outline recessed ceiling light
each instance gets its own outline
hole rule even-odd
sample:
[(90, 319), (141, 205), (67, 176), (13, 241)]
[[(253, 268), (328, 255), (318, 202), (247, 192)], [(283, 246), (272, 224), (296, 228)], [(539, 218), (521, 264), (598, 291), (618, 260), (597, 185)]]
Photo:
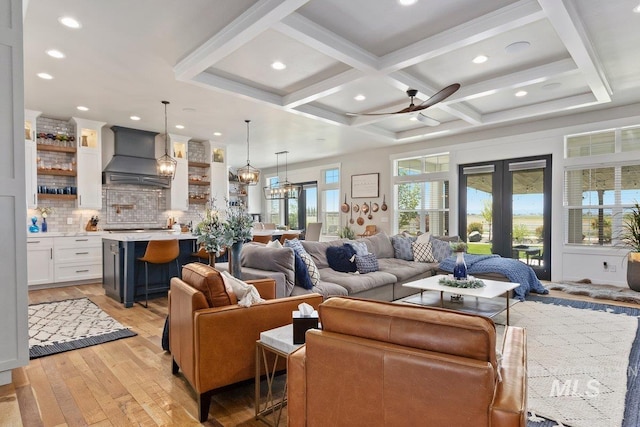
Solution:
[(130, 119), (134, 121), (138, 121), (142, 119), (141, 118), (137, 116), (130, 116)]
[(47, 73), (41, 72), (36, 75), (42, 79), (49, 80), (54, 79), (52, 78), (54, 77)]
[(77, 110), (84, 111), (88, 111), (89, 109), (88, 107), (84, 106), (77, 106), (77, 108), (76, 106)]
[(363, 94), (359, 94), (354, 97), (354, 99), (357, 101), (362, 101), (366, 99), (366, 96), (362, 95)]
[(76, 29), (81, 28), (81, 24), (75, 19), (71, 17), (65, 16), (57, 18), (59, 19), (57, 20), (62, 24), (70, 28)]
[(46, 53), (50, 56), (54, 58), (59, 59), (65, 58), (65, 54), (58, 50), (54, 49), (51, 49), (46, 51)]
[(417, 0), (398, 0), (398, 3), (403, 6), (409, 6), (414, 4), (417, 3)]
[(478, 55), (471, 61), (476, 64), (480, 64), (486, 62), (488, 59), (488, 57), (484, 55)]
[(640, 13), (640, 4), (638, 5), (637, 6), (633, 8), (633, 12), (636, 13)]
[(183, 125), (177, 124), (179, 125), (174, 126), (178, 129), (183, 129), (186, 127)]
[(517, 97), (523, 97), (527, 95), (529, 93), (526, 91), (522, 90), (515, 93), (516, 98)]
[(527, 41), (518, 41), (520, 42), (515, 42), (505, 47), (505, 51), (510, 54), (520, 53), (521, 52), (528, 49), (530, 47), (530, 43)]
[(214, 132), (213, 135), (216, 136), (220, 136), (223, 134), (220, 132)]
[(287, 66), (283, 63), (279, 61), (276, 61), (271, 64), (271, 67), (276, 70), (284, 70), (286, 67)]

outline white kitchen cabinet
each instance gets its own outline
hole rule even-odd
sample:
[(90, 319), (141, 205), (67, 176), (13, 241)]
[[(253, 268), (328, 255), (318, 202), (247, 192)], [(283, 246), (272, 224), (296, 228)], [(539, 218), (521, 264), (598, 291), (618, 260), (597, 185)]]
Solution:
[(77, 158), (77, 206), (81, 209), (102, 209), (102, 201), (102, 128), (106, 123), (72, 117), (71, 121), (75, 122), (76, 128)]
[(191, 137), (179, 135), (170, 134), (170, 139), (172, 152), (170, 154), (177, 162), (174, 178), (171, 182), (171, 186), (167, 203), (168, 210), (173, 210), (188, 211), (189, 205), (188, 156), (188, 142)]
[(81, 281), (96, 279), (100, 279), (102, 275), (102, 240), (101, 236), (76, 236), (54, 237), (54, 282)]
[(36, 140), (37, 136), (36, 127), (36, 119), (42, 112), (30, 110), (25, 110), (25, 178), (26, 200), (28, 209), (36, 209), (38, 200), (37, 185), (37, 147)]
[(27, 237), (27, 250), (28, 284), (29, 286), (52, 283), (54, 279), (53, 238), (44, 237)]

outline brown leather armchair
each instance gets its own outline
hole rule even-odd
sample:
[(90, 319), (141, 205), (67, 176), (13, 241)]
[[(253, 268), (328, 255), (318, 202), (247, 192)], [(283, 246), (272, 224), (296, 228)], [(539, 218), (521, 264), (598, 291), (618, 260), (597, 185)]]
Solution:
[(317, 294), (275, 299), (275, 280), (267, 279), (250, 281), (266, 301), (246, 308), (239, 306), (236, 298), (231, 290), (226, 289), (220, 273), (210, 266), (200, 263), (194, 263), (183, 266), (182, 279), (175, 277), (171, 279), (169, 298), (169, 346), (173, 358), (172, 371), (176, 375), (180, 370), (198, 395), (199, 419), (202, 423), (207, 419), (212, 395), (217, 388), (255, 377), (255, 348), (260, 332), (292, 323), (292, 314), (303, 301), (317, 308), (322, 301), (322, 296)]
[(318, 309), (323, 330), (311, 330), (306, 333), (306, 345), (295, 351), (288, 359), (288, 427), (309, 426), (346, 426), (361, 425), (408, 426), (427, 425), (431, 427), (470, 426), (526, 426), (527, 381), (526, 376), (526, 338), (524, 328), (507, 327), (502, 345), (502, 362), (498, 362), (496, 355), (496, 333), (494, 323), (488, 318), (448, 310), (336, 297), (323, 302)]

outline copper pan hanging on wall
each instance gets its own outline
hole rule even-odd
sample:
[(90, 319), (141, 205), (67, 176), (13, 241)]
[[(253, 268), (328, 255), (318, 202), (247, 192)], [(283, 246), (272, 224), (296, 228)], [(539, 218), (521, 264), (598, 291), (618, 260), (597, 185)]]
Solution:
[(341, 211), (344, 213), (348, 213), (350, 209), (349, 204), (347, 204), (347, 196), (345, 192), (344, 201), (344, 202), (341, 207)]

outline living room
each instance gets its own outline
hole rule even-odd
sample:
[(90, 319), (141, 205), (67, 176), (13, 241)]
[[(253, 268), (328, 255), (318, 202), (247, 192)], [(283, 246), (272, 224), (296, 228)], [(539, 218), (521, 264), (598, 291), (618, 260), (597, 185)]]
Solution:
[[(289, 150), (286, 175), (291, 182), (321, 182), (324, 169), (339, 168), (338, 193), (352, 204), (387, 202), (390, 210), (377, 213), (368, 223), (391, 236), (399, 231), (397, 190), (404, 180), (397, 175), (398, 161), (448, 155), (448, 165), (440, 177), (448, 181), (448, 234), (468, 234), (461, 214), (461, 167), (509, 159), (524, 159), (550, 154), (552, 179), (548, 196), (550, 234), (545, 251), (551, 282), (589, 280), (626, 287), (625, 250), (608, 241), (604, 245), (570, 242), (570, 204), (567, 200), (565, 174), (578, 168), (595, 170), (602, 164), (620, 169), (640, 164), (639, 151), (622, 151), (622, 134), (638, 127), (638, 86), (625, 73), (633, 66), (615, 63), (613, 57), (634, 57), (633, 35), (602, 35), (602, 26), (620, 31), (633, 25), (616, 25), (618, 20), (637, 21), (633, 0), (605, 8), (597, 2), (567, 2), (575, 33), (581, 33), (575, 19), (586, 27), (597, 55), (589, 55), (572, 44), (585, 37), (560, 34), (562, 54), (548, 54), (544, 70), (523, 60), (516, 68), (486, 72), (470, 62), (452, 64), (451, 76), (425, 73), (424, 65), (411, 70), (421, 78), (389, 70), (397, 81), (376, 95), (367, 92), (371, 104), (364, 106), (353, 100), (340, 104), (340, 120), (336, 117), (337, 101), (328, 99), (321, 109), (312, 102), (335, 93), (367, 73), (367, 59), (353, 54), (360, 62), (356, 66), (353, 57), (346, 62), (360, 72), (332, 69), (324, 77), (326, 86), (315, 85), (312, 95), (272, 74), (260, 78), (234, 71), (260, 50), (284, 35), (309, 41), (309, 34), (301, 29), (300, 17), (279, 21), (308, 2), (282, 2), (289, 11), (277, 10), (281, 15), (268, 22), (255, 18), (249, 34), (236, 34), (237, 49), (261, 30), (273, 27), (258, 44), (217, 65), (220, 72), (211, 80), (185, 77), (190, 73), (185, 58), (253, 5), (254, 1), (228, 6), (199, 4), (186, 9), (182, 18), (171, 21), (174, 30), (211, 24), (208, 30), (181, 33), (178, 43), (164, 52), (142, 32), (139, 24), (152, 15), (148, 4), (135, 6), (128, 13), (114, 12), (113, 23), (133, 45), (126, 58), (117, 56), (124, 40), (104, 47), (102, 61), (63, 44), (75, 34), (69, 30), (58, 38), (58, 10), (71, 9), (83, 23), (83, 37), (100, 47), (96, 21), (104, 10), (69, 2), (42, 3), (35, 0), (25, 2), (25, 108), (42, 111), (44, 117), (67, 121), (76, 116), (107, 123), (103, 132), (107, 142), (113, 125), (163, 133), (165, 128), (161, 99), (171, 99), (168, 116), (172, 134), (182, 134), (226, 148), (226, 165), (237, 168), (248, 162), (262, 170), (263, 179), (285, 176), (283, 157), (276, 169), (276, 152)], [(406, 87), (418, 87), (422, 101), (442, 87), (459, 80), (463, 84), (458, 93), (424, 113), (441, 124), (437, 126), (406, 127), (397, 117), (377, 123), (362, 115), (349, 124), (342, 113), (396, 111), (410, 103), (405, 94)], [(549, 2), (504, 2), (471, 12), (472, 6), (459, 1), (457, 25), (474, 18), (497, 16), (497, 10), (519, 16), (522, 21), (545, 22), (557, 30), (566, 24), (565, 12)], [(555, 78), (573, 89), (540, 96), (537, 101), (514, 102), (511, 98), (500, 106), (477, 106), (478, 116), (463, 107), (451, 114), (451, 108), (470, 102), (492, 83), (500, 83), (503, 92), (529, 85), (530, 95)], [(613, 133), (614, 151), (589, 157), (567, 157), (566, 138)], [(378, 198), (352, 198), (352, 183), (355, 176), (378, 174)], [(58, 214), (52, 224), (65, 231), (67, 217), (73, 217), (74, 231), (93, 215), (51, 202)], [(337, 1), (325, 10), (310, 1), (303, 19), (316, 19), (331, 28), (323, 14), (336, 14)], [(266, 217), (274, 213), (262, 194), (263, 181), (251, 198), (259, 203), (256, 212)], [(81, 94), (96, 91), (105, 104), (91, 103), (89, 112), (79, 112), (75, 107), (84, 103)], [(12, 316), (23, 273), (16, 273), (16, 288), (6, 294), (10, 307), (2, 311)], [(43, 52), (51, 47), (66, 52), (67, 58), (57, 63)], [(118, 90), (104, 77), (107, 73), (117, 77), (131, 86)], [(593, 82), (583, 83), (599, 73), (601, 86), (612, 93), (603, 98)], [(144, 57), (160, 52), (146, 67), (130, 59), (135, 56)], [(410, 25), (419, 18), (406, 22), (419, 39), (428, 39), (430, 34)], [(225, 9), (214, 25), (206, 12), (217, 8)], [(166, 16), (180, 16), (179, 6), (163, 5)], [(279, 79), (280, 92), (266, 89), (267, 79)], [(48, 82), (33, 75), (48, 70), (55, 78)], [(619, 37), (619, 44), (608, 53), (602, 47)], [(282, 108), (283, 87), (293, 93)], [(30, 22), (41, 23), (39, 33), (29, 32)], [(603, 205), (593, 202), (580, 205), (585, 211)], [(183, 215), (185, 219), (197, 218), (198, 207)], [(98, 80), (82, 82), (78, 70)], [(612, 206), (606, 203), (607, 212), (624, 207), (618, 201)], [(376, 80), (358, 89), (383, 87)], [(436, 34), (454, 26), (452, 22), (434, 30)], [(394, 27), (399, 28), (407, 15), (406, 9)], [(341, 214), (341, 226), (349, 223), (349, 215)], [(138, 90), (139, 102), (126, 97)], [(344, 35), (343, 28), (336, 24), (332, 31)], [(275, 8), (275, 1), (255, 3)], [(24, 227), (24, 218), (16, 218), (16, 226)], [(136, 114), (144, 120), (132, 121), (128, 116)], [(320, 51), (330, 57), (326, 42)], [(503, 52), (488, 55), (489, 63)], [(237, 82), (230, 78), (232, 73), (242, 77)], [(243, 120), (252, 118), (250, 131)], [(115, 69), (118, 62), (126, 63), (122, 70)], [(352, 225), (358, 234), (365, 226)], [(429, 63), (436, 71), (443, 64)], [(185, 130), (175, 129), (176, 124), (185, 124)], [(191, 96), (217, 98), (205, 101)], [(290, 62), (286, 62), (289, 70), (297, 68)], [(157, 81), (152, 69), (162, 76)], [(476, 41), (467, 43), (468, 52)], [(15, 245), (16, 254), (24, 244)], [(24, 294), (19, 305), (26, 306)], [(124, 28), (135, 30), (124, 35)], [(572, 76), (578, 83), (571, 87)], [(250, 76), (257, 79), (252, 87)], [(161, 210), (161, 220), (168, 214)], [(602, 73), (590, 69), (604, 68)]]

